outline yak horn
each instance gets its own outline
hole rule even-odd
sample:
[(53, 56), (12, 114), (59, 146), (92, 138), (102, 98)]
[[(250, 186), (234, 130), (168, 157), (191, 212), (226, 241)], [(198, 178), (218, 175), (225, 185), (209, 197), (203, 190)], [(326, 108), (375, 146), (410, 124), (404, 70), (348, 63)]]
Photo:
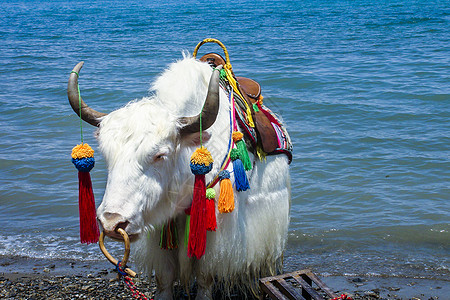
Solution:
[(182, 125), (180, 132), (181, 135), (198, 132), (200, 131), (200, 114), (201, 116), (201, 120), (202, 130), (206, 130), (213, 125), (217, 117), (219, 108), (219, 79), (220, 71), (222, 68), (222, 64), (214, 69), (213, 73), (212, 73), (208, 88), (207, 96), (202, 109), (201, 113), (196, 116), (190, 117), (183, 117), (178, 120)]
[[(94, 126), (99, 126), (102, 117), (106, 116), (107, 114), (96, 111), (91, 108), (83, 101), (79, 95), (78, 91), (78, 75), (84, 63), (83, 61), (76, 65), (70, 74), (67, 91), (69, 102), (72, 108), (75, 112), (78, 115), (86, 122)], [(81, 109), (79, 108), (81, 103)]]

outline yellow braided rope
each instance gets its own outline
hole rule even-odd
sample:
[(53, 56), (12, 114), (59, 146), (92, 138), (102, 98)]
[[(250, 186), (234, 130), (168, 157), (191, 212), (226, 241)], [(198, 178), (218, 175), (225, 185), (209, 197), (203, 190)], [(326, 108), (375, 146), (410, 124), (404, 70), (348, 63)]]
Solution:
[(237, 85), (236, 81), (232, 75), (231, 66), (230, 64), (230, 68), (230, 69), (227, 68), (227, 64), (228, 66), (229, 64), (228, 62), (224, 68), (227, 73), (227, 78), (230, 84), (233, 88), (233, 90), (245, 101), (243, 101), (246, 107), (246, 111), (249, 124), (249, 126), (254, 127), (255, 127), (252, 117), (250, 108), (245, 99), (237, 87)]
[(203, 44), (212, 42), (213, 43), (217, 43), (223, 50), (225, 55), (227, 66), (228, 64), (231, 70), (231, 64), (229, 64), (230, 58), (229, 60), (229, 55), (227, 50), (223, 43), (222, 44), (219, 40), (212, 38), (207, 38), (205, 39), (199, 43), (197, 45), (194, 50), (193, 56), (195, 59), (198, 51), (198, 50)]
[[(232, 87), (235, 92), (236, 93), (244, 100), (246, 100), (245, 99), (238, 89), (236, 80), (234, 78), (232, 71), (232, 67), (230, 61), (228, 52), (226, 48), (223, 43), (216, 39), (212, 38), (207, 38), (202, 41), (198, 43), (194, 50), (193, 55), (194, 58), (196, 58), (199, 49), (203, 44), (212, 42), (218, 44), (223, 50), (225, 55), (226, 63), (224, 67), (224, 69), (226, 72), (228, 81)], [(251, 127), (255, 127), (250, 108), (248, 104), (247, 105), (247, 101), (243, 101), (246, 107), (246, 111), (249, 125)]]

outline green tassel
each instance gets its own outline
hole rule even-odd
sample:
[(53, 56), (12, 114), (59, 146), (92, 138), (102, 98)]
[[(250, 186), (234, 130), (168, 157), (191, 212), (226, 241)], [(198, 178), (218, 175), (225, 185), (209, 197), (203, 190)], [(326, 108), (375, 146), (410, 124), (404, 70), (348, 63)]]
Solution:
[(252, 169), (252, 163), (249, 156), (246, 145), (243, 139), (243, 135), (241, 132), (237, 131), (233, 131), (232, 136), (233, 140), (236, 145), (236, 149), (239, 153), (239, 158), (241, 161), (246, 172)]
[(221, 69), (220, 72), (219, 76), (221, 80), (226, 80), (227, 78), (227, 74), (225, 70), (223, 69)]
[(163, 240), (164, 242), (164, 235), (165, 225), (163, 225), (162, 229), (161, 227), (160, 236), (160, 243), (159, 245), (161, 249), (164, 249), (164, 245), (165, 247)]
[(184, 239), (184, 247), (186, 248), (188, 247), (189, 237), (190, 221), (190, 215), (187, 215), (186, 218), (185, 234)]
[(240, 158), (243, 164), (245, 170), (248, 171), (252, 169), (252, 163), (249, 156), (245, 142), (243, 140), (239, 140), (241, 141), (236, 142), (236, 146), (240, 153)]

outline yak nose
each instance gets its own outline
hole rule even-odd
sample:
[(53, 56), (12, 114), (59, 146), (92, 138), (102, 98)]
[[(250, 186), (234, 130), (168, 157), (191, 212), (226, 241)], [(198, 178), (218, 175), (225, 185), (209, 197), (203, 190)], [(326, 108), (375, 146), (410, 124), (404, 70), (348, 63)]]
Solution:
[(123, 216), (121, 214), (117, 213), (106, 212), (99, 216), (99, 220), (101, 224), (107, 235), (108, 235), (116, 233), (119, 228), (123, 228), (126, 232), (126, 228), (130, 222)]

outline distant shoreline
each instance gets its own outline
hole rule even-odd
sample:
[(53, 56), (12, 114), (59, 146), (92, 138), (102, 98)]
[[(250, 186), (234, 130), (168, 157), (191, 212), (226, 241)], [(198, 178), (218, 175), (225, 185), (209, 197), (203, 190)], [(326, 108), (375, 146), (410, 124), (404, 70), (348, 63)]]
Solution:
[[(122, 282), (110, 282), (117, 276), (112, 265), (106, 261), (84, 261), (69, 259), (65, 260), (59, 259), (33, 259), (22, 257), (0, 256), (0, 298), (12, 299), (33, 297), (37, 299), (50, 299), (60, 297), (68, 297), (75, 298), (87, 295), (96, 299), (109, 299), (114, 296), (118, 299), (129, 299), (132, 295), (124, 286)], [(345, 293), (357, 299), (446, 299), (450, 293), (450, 281), (409, 278), (387, 277), (324, 276), (317, 274), (331, 289), (339, 294)], [(149, 297), (153, 297), (156, 287), (153, 279), (142, 275), (141, 279), (134, 280), (139, 289)]]

